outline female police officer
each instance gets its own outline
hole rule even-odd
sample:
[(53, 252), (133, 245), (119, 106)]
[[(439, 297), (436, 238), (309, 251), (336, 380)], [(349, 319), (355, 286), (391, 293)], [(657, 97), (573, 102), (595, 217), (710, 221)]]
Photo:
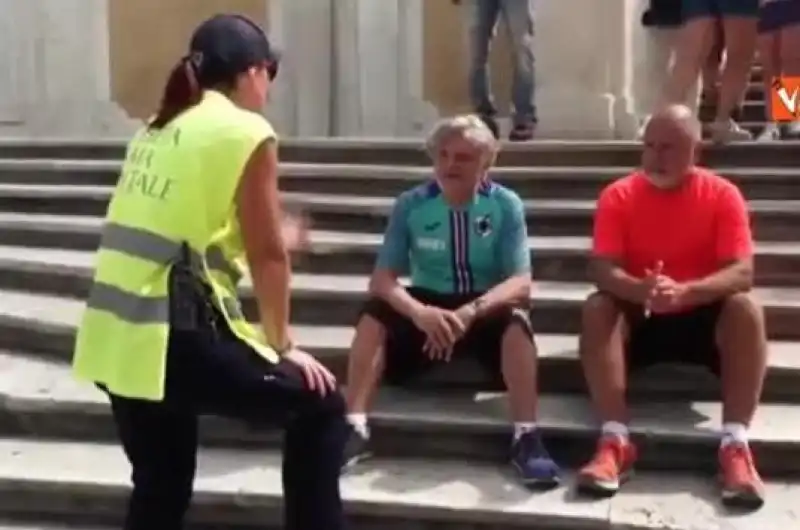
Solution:
[[(259, 422), (280, 422), (286, 425), (283, 474), (286, 528), (296, 530), (338, 530), (344, 527), (339, 489), (339, 474), (346, 434), (343, 403), (331, 374), (311, 356), (293, 347), (288, 331), (290, 268), (277, 187), (276, 133), (259, 113), (277, 70), (278, 58), (260, 27), (243, 17), (221, 14), (203, 23), (192, 36), (189, 54), (176, 65), (169, 78), (158, 115), (130, 142), (118, 185), (110, 203), (98, 253), (94, 282), (77, 338), (73, 369), (79, 377), (94, 382), (108, 393), (121, 442), (132, 467), (133, 488), (126, 520), (126, 530), (179, 530), (191, 498), (198, 440), (198, 414), (218, 414)], [(235, 288), (245, 257), (253, 282), (263, 335), (245, 321)]]

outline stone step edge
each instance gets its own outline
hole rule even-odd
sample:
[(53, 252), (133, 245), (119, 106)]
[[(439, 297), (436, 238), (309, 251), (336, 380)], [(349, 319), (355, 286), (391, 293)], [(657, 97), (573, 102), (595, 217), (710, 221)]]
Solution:
[[(69, 188), (59, 185), (24, 185), (16, 187), (25, 189), (5, 189), (8, 185), (0, 184), (0, 200), (6, 213), (25, 213), (32, 200), (38, 212), (53, 215), (87, 217), (101, 213), (99, 208), (105, 208), (113, 190), (93, 190), (94, 186), (83, 186)], [(286, 210), (303, 212), (309, 216), (313, 225), (316, 217), (329, 216), (319, 224), (339, 221), (352, 223), (356, 220), (369, 223), (362, 228), (371, 233), (384, 230), (383, 224), (390, 214), (395, 200), (391, 197), (346, 195), (342, 194), (319, 194), (296, 192), (282, 192), (282, 200)], [(544, 198), (540, 199), (522, 199), (525, 216), (529, 227), (532, 222), (547, 223), (590, 222), (596, 208), (596, 201), (592, 199), (574, 199)], [(756, 224), (764, 222), (769, 229), (771, 223), (796, 221), (800, 211), (800, 199), (756, 199), (748, 201), (748, 209)], [(579, 234), (568, 235), (585, 235), (587, 229), (583, 228)], [(53, 189), (41, 190), (34, 189), (45, 186)]]
[[(20, 358), (13, 353), (4, 353), (0, 357), (5, 368), (0, 374), (0, 405), (6, 418), (4, 429), (19, 430), (13, 434), (42, 435), (49, 430), (51, 436), (68, 431), (74, 436), (83, 437), (82, 428), (88, 425), (93, 433), (100, 427), (98, 420), (105, 419), (107, 425), (112, 426), (106, 396), (91, 384), (75, 380), (68, 366), (51, 364), (41, 360)], [(382, 387), (370, 418), (377, 436), (396, 431), (487, 436), (508, 439), (507, 394), (499, 392), (478, 392), (440, 393), (436, 391), (410, 390)], [(653, 442), (712, 447), (717, 445), (721, 414), (719, 401), (686, 401), (682, 403), (635, 401), (631, 403), (632, 416), (631, 433), (646, 444)], [(597, 427), (588, 397), (562, 394), (541, 394), (538, 425), (546, 435), (593, 440)], [(800, 451), (800, 405), (766, 404), (761, 405), (752, 426), (750, 439), (756, 450)], [(268, 431), (241, 429), (239, 423), (212, 417), (211, 441), (237, 442), (273, 440)], [(676, 408), (685, 410), (676, 416)], [(225, 439), (232, 432), (231, 439)]]
[[(796, 522), (794, 510), (799, 487), (796, 483), (767, 481), (768, 504), (759, 512), (746, 515), (721, 513), (710, 477), (656, 473), (639, 474), (615, 498), (588, 502), (574, 498), (571, 476), (566, 477), (565, 485), (550, 492), (532, 493), (522, 488), (499, 466), (427, 461), (376, 461), (341, 479), (348, 516), (373, 518), (387, 523), (393, 518), (402, 517), (421, 522), (503, 525), (545, 529), (602, 530), (622, 528), (629, 530), (652, 530), (655, 520), (660, 527), (681, 530), (715, 527), (726, 520), (745, 528), (791, 528)], [(0, 465), (0, 489), (3, 493), (3, 505), (55, 515), (82, 513), (87, 506), (116, 515), (120, 513), (129, 491), (129, 471), (119, 446), (92, 444), (44, 444), (0, 440), (0, 454), (14, 452), (12, 465)], [(199, 521), (261, 525), (277, 518), (282, 503), (277, 453), (206, 450), (200, 452), (192, 518)]]
[[(292, 281), (292, 298), (296, 323), (315, 324), (323, 322), (341, 325), (353, 325), (360, 306), (368, 299), (367, 275), (333, 275), (296, 273)], [(23, 297), (40, 296), (79, 302), (85, 301), (91, 287), (92, 267), (47, 265), (35, 264), (22, 267), (6, 267), (0, 260), (0, 270), (3, 274), (2, 291), (13, 298), (4, 307), (20, 304)], [(531, 294), (531, 314), (540, 331), (560, 333), (572, 333), (577, 331), (577, 316), (584, 300), (595, 290), (590, 283), (570, 281), (537, 281)], [(752, 290), (752, 295), (763, 308), (769, 325), (769, 339), (798, 339), (796, 327), (791, 326), (791, 317), (800, 310), (800, 288), (785, 285), (775, 286), (759, 285)], [(245, 314), (252, 317), (257, 310), (251, 287), (246, 280), (237, 292)], [(345, 304), (336, 308), (347, 308), (347, 313), (330, 313), (332, 304)], [(569, 320), (552, 320), (556, 313), (569, 316)]]
[[(309, 234), (310, 246), (297, 252), (298, 259), (302, 260), (303, 255), (321, 255), (351, 253), (357, 253), (375, 256), (381, 247), (383, 236), (378, 233), (357, 233), (338, 230), (320, 230), (310, 229)], [(101, 222), (91, 226), (81, 223), (70, 226), (69, 215), (43, 216), (46, 220), (38, 223), (36, 214), (31, 214), (31, 219), (23, 221), (14, 219), (8, 220), (0, 212), (0, 231), (24, 230), (29, 232), (60, 233), (65, 236), (95, 236), (99, 245), (102, 228)], [(591, 257), (591, 238), (586, 236), (536, 235), (527, 237), (527, 245), (530, 252), (537, 256), (558, 258), (563, 257)], [(94, 253), (95, 248), (90, 249), (74, 247), (54, 247), (38, 245), (34, 242), (29, 243), (21, 242), (17, 244), (0, 244), (0, 258), (7, 266), (31, 264), (41, 261), (34, 258), (7, 257), (35, 253), (53, 252), (62, 253)], [(800, 242), (782, 241), (754, 241), (756, 258), (783, 259), (793, 259), (800, 258)], [(60, 221), (49, 221), (48, 217), (64, 217), (63, 225)], [(42, 227), (41, 223), (60, 223)]]
[[(0, 347), (17, 352), (17, 355), (41, 359), (56, 363), (70, 363), (76, 328), (65, 324), (55, 324), (33, 318), (4, 314), (0, 316)], [(633, 376), (629, 382), (631, 396), (636, 398), (684, 400), (688, 397), (695, 399), (717, 399), (720, 390), (719, 383), (700, 369), (666, 366), (655, 368)], [(537, 334), (539, 382), (540, 393), (585, 393), (586, 389), (577, 351), (577, 335)], [(796, 353), (798, 341), (770, 341), (771, 349), (762, 397), (763, 403), (800, 403), (800, 389), (797, 384), (800, 374), (800, 357)], [(413, 387), (423, 389), (435, 388), (444, 392), (451, 391), (500, 388), (473, 359), (456, 360), (446, 367), (432, 370), (414, 382)], [(298, 345), (316, 357), (344, 383), (347, 379), (349, 344), (321, 343), (318, 339), (309, 344), (303, 339), (314, 334), (314, 325), (303, 325), (304, 333), (297, 333)], [(575, 344), (565, 348), (566, 337)]]
[[(337, 213), (383, 217), (389, 214), (396, 198), (392, 197), (361, 196), (350, 194), (331, 194), (304, 192), (282, 192), (282, 199), (285, 205), (307, 209), (311, 213)], [(56, 184), (0, 184), (0, 198), (9, 199), (51, 199), (64, 202), (73, 200), (106, 202), (113, 192), (113, 186), (107, 185), (69, 188)], [(591, 214), (596, 210), (596, 199), (554, 199), (522, 199), (527, 215), (545, 214), (550, 215), (555, 214), (569, 216)], [(778, 215), (782, 216), (794, 214), (800, 209), (800, 200), (796, 199), (779, 200), (775, 199), (748, 200), (748, 205), (751, 212), (758, 215)]]
[[(424, 151), (423, 139), (386, 137), (382, 138), (370, 137), (289, 137), (281, 140), (281, 147), (296, 149), (354, 150), (376, 148), (403, 151)], [(600, 140), (538, 139), (530, 142), (510, 142), (502, 139), (503, 150), (529, 152), (556, 149), (567, 151), (603, 151), (609, 149), (619, 149), (637, 151), (641, 149), (641, 142), (633, 140)], [(128, 138), (111, 138), (5, 137), (0, 139), (0, 148), (64, 148), (77, 147), (119, 148), (122, 153), (129, 140)], [(708, 142), (708, 146), (717, 151), (744, 150), (761, 151), (800, 146), (800, 141), (790, 140), (774, 144), (763, 144), (743, 142), (721, 145)]]
[[(1, 288), (0, 293), (0, 318), (6, 324), (23, 329), (27, 328), (36, 329), (49, 334), (73, 334), (81, 313), (85, 307), (85, 299), (81, 297), (73, 297), (55, 294), (45, 294), (19, 290), (11, 288)], [(306, 347), (312, 347), (328, 355), (332, 355), (348, 347), (352, 337), (352, 326), (295, 323), (291, 326), (301, 329), (301, 342), (303, 334), (314, 335), (321, 329), (341, 335), (342, 330), (348, 330), (346, 340), (339, 339), (340, 343), (333, 346), (322, 344), (318, 341), (306, 343)], [(537, 333), (542, 356), (546, 358), (573, 358), (575, 348), (565, 343), (577, 339), (575, 334)], [(795, 366), (794, 354), (800, 351), (800, 340), (773, 340), (769, 341), (773, 349), (777, 348), (777, 353), (773, 353), (771, 360), (776, 367), (791, 368)], [(62, 306), (55, 312), (60, 316), (56, 317), (46, 311), (42, 313), (37, 310), (26, 309), (24, 314), (17, 313), (18, 303), (25, 306), (52, 309), (55, 302)], [(17, 298), (11, 305), (6, 306), (2, 301)], [(88, 275), (76, 275), (75, 279), (87, 279)], [(553, 283), (570, 285), (570, 282), (549, 282)], [(0, 271), (3, 263), (0, 259)]]
[[(299, 324), (291, 326), (298, 346), (322, 360), (340, 358), (344, 359), (348, 356), (352, 334), (352, 327)], [(65, 344), (74, 340), (76, 329), (74, 325), (63, 322), (56, 322), (4, 312), (0, 312), (0, 330), (5, 330), (9, 334), (18, 334), (22, 332), (40, 333), (50, 339), (57, 339), (59, 344)], [(536, 340), (539, 363), (562, 366), (575, 365), (579, 362), (577, 349), (579, 336), (572, 334), (536, 333)], [(768, 366), (773, 375), (785, 376), (800, 375), (800, 341), (780, 340), (770, 340), (769, 345), (770, 352)], [(56, 346), (51, 351), (57, 360), (70, 361), (71, 351), (66, 351)], [(327, 330), (333, 330), (339, 339), (328, 342), (319, 340), (320, 336), (331, 332)], [(343, 329), (348, 329), (348, 340), (342, 341)]]
[[(571, 489), (572, 476), (566, 477), (565, 486), (545, 493), (533, 493), (517, 485), (502, 466), (460, 462), (387, 460), (371, 462), (341, 479), (348, 517), (371, 518), (388, 523), (395, 518), (405, 518), (420, 522), (502, 525), (548, 529), (601, 530), (623, 527), (627, 530), (653, 529), (652, 520), (674, 530), (686, 530), (714, 525), (735, 516), (717, 513), (717, 499), (708, 477), (654, 473), (637, 474), (627, 490), (623, 489), (615, 498), (588, 502), (576, 499)], [(88, 507), (111, 518), (120, 514), (129, 491), (129, 470), (120, 448), (113, 444), (31, 442), (18, 440), (0, 440), (0, 480), (3, 509), (11, 507), (38, 515), (81, 515)], [(222, 450), (200, 450), (192, 519), (199, 522), (262, 525), (276, 522), (282, 504), (279, 475), (279, 455), (274, 452), (234, 452)], [(762, 511), (748, 515), (735, 514), (736, 522), (747, 528), (790, 528), (798, 487), (795, 483), (769, 481), (766, 486), (770, 501)]]
[[(296, 273), (293, 276), (292, 295), (295, 300), (345, 300), (351, 302), (355, 300), (364, 301), (367, 296), (368, 275), (360, 274), (330, 274)], [(0, 267), (6, 275), (15, 272), (27, 274), (46, 275), (55, 280), (72, 280), (76, 283), (62, 293), (48, 293), (57, 296), (62, 295), (66, 298), (84, 299), (87, 286), (93, 275), (92, 266), (51, 264), (34, 261), (0, 259)], [(535, 281), (530, 299), (534, 305), (534, 310), (557, 306), (580, 304), (593, 290), (592, 284), (585, 282), (544, 280)], [(800, 287), (784, 286), (755, 286), (753, 293), (767, 311), (789, 311), (800, 310)], [(252, 287), (246, 277), (239, 289), (239, 296), (249, 303), (253, 296)], [(13, 288), (5, 287), (3, 291), (14, 292)]]
[[(351, 180), (349, 179), (419, 181), (430, 176), (432, 169), (427, 166), (400, 166), (388, 164), (304, 163), (286, 162), (280, 164), (280, 178), (327, 178), (333, 180)], [(550, 166), (532, 165), (530, 166), (499, 166), (491, 170), (492, 175), (505, 179), (526, 179), (533, 178), (559, 181), (565, 178), (589, 181), (606, 180), (622, 176), (635, 169), (634, 166), (618, 166), (604, 165)], [(117, 173), (122, 165), (122, 161), (76, 159), (20, 159), (0, 158), (0, 172), (42, 172), (65, 173), (64, 183), (69, 184), (68, 178), (75, 172), (85, 173)], [(753, 179), (791, 178), (800, 174), (800, 170), (786, 167), (754, 166), (716, 166), (715, 171), (720, 174)], [(80, 180), (76, 180), (75, 184), (80, 184)]]
[[(103, 217), (55, 214), (19, 214), (11, 212), (0, 212), (0, 231), (24, 230), (29, 232), (56, 233), (66, 236), (96, 236), (98, 245), (104, 222)], [(310, 248), (298, 252), (299, 257), (305, 254), (325, 254), (353, 252), (376, 254), (382, 244), (383, 234), (372, 232), (354, 232), (346, 230), (314, 229), (313, 225), (309, 232)], [(587, 257), (591, 255), (591, 237), (583, 235), (529, 235), (527, 241), (530, 251), (539, 255), (552, 256), (572, 256)], [(36, 259), (10, 257), (6, 255), (18, 256), (27, 253), (41, 253), (51, 251), (61, 253), (86, 253), (96, 251), (96, 246), (91, 249), (65, 246), (53, 247), (19, 243), (20, 244), (0, 244), (0, 258), (10, 264), (36, 262)], [(793, 258), (800, 255), (800, 242), (758, 240), (754, 242), (756, 256), (760, 257), (779, 258)]]
[[(361, 471), (341, 478), (348, 516), (377, 518), (387, 522), (400, 517), (422, 522), (546, 525), (557, 522), (588, 530), (602, 527), (603, 520), (585, 515), (563, 516), (555, 508), (564, 506), (564, 501), (558, 502), (558, 492), (548, 493), (548, 503), (515, 485), (497, 466), (465, 463), (389, 461), (378, 461), (365, 465)], [(114, 516), (120, 513), (129, 492), (128, 466), (121, 449), (115, 444), (52, 442), (35, 442), (0, 439), (0, 455), (6, 453), (13, 462), (9, 465), (0, 464), (0, 508), (54, 516), (79, 514), (88, 504), (96, 515)], [(280, 474), (280, 455), (274, 451), (229, 451), (217, 449), (201, 449), (191, 519), (203, 523), (261, 525), (278, 522), (282, 501)], [(480, 491), (503, 491), (505, 498), (492, 502), (484, 498)], [(428, 483), (424, 495), (420, 493), (420, 484), (415, 484), (415, 475)], [(589, 514), (603, 513), (603, 509), (587, 508)], [(467, 477), (457, 481), (452, 476)]]

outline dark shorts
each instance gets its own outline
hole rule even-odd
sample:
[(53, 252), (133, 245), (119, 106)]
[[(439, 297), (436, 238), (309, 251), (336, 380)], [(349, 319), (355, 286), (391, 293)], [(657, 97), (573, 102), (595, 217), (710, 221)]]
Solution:
[[(426, 338), (412, 321), (398, 312), (382, 299), (372, 298), (365, 303), (361, 315), (369, 315), (384, 325), (386, 332), (384, 381), (391, 385), (402, 385), (437, 365), (440, 361), (432, 361), (423, 350)], [(475, 358), (494, 380), (502, 381), (501, 362), (501, 346), (502, 338), (507, 328), (512, 325), (520, 325), (532, 336), (529, 312), (523, 309), (513, 309), (509, 308), (475, 321), (464, 337), (457, 343), (453, 353), (453, 358), (467, 356)], [(409, 293), (421, 303), (446, 309), (454, 310), (477, 298), (481, 293), (462, 295), (444, 294), (417, 288), (408, 288)]]
[(616, 302), (625, 315), (628, 331), (628, 339), (626, 353), (629, 373), (660, 364), (687, 364), (703, 367), (718, 377), (720, 373), (720, 358), (715, 338), (716, 325), (724, 302), (717, 302), (675, 314), (655, 315), (645, 318), (643, 307), (623, 301)]
[(779, 0), (768, 3), (761, 8), (758, 29), (760, 33), (766, 33), (774, 31), (778, 31), (794, 25), (800, 24), (800, 0)]
[(758, 17), (759, 13), (759, 0), (681, 0), (682, 4), (682, 13), (684, 21), (689, 21), (696, 18), (714, 17), (714, 18), (737, 17)]

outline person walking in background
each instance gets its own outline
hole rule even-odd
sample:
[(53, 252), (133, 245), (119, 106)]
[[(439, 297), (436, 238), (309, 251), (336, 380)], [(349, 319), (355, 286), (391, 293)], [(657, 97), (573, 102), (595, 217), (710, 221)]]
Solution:
[(759, 0), (682, 0), (681, 4), (683, 20), (683, 25), (678, 34), (675, 63), (664, 91), (664, 103), (685, 103), (689, 92), (707, 60), (713, 47), (717, 24), (721, 23), (725, 50), (725, 65), (720, 78), (720, 86), (714, 118), (710, 128), (714, 141), (721, 142), (751, 139), (751, 134), (736, 123), (734, 116), (747, 86), (755, 48)]
[[(499, 137), (499, 128), (496, 119), (497, 111), (491, 91), (488, 61), (491, 44), (501, 17), (506, 25), (513, 48), (514, 76), (512, 90), (512, 102), (513, 106), (512, 127), (509, 137), (510, 141), (528, 141), (534, 138), (536, 122), (534, 54), (533, 46), (534, 26), (533, 0), (463, 0), (469, 10), (469, 38), (470, 48), (469, 93), (474, 112), (480, 116), (496, 137)], [(452, 0), (454, 4), (462, 4), (462, 0)]]
[[(680, 3), (673, 0), (649, 0), (649, 7), (643, 12), (641, 23), (645, 29), (643, 70), (636, 73), (635, 82), (641, 86), (639, 102), (642, 125), (639, 135), (643, 135), (644, 127), (650, 116), (657, 108), (660, 103), (661, 92), (667, 81), (674, 63), (677, 40), (677, 34), (682, 24), (682, 15)], [(697, 110), (698, 96), (698, 82), (694, 82), (687, 92), (685, 105)]]
[[(679, 35), (684, 19), (681, 3), (673, 0), (648, 0), (648, 7), (643, 13), (641, 22), (645, 29), (644, 52), (644, 69), (637, 73), (635, 81), (639, 86), (639, 114), (642, 118), (642, 127), (638, 135), (643, 136), (644, 127), (651, 113), (655, 111), (660, 103), (661, 93), (666, 85), (675, 62), (676, 49)], [(709, 119), (713, 119), (718, 95), (720, 71), (723, 60), (724, 50), (721, 23), (717, 22), (712, 49), (704, 63), (700, 76), (690, 85), (684, 104), (703, 117), (710, 113)]]
[(758, 48), (762, 71), (762, 78), (765, 94), (766, 127), (757, 139), (761, 141), (769, 141), (782, 138), (793, 139), (800, 139), (800, 121), (789, 122), (783, 127), (773, 120), (773, 112), (771, 96), (775, 79), (782, 76), (795, 77), (800, 75), (800, 0), (762, 0), (761, 13), (758, 26), (759, 33)]
[[(699, 101), (698, 114), (701, 121), (705, 123), (713, 121), (716, 115), (719, 99), (720, 79), (725, 60), (725, 50), (724, 39), (721, 21), (717, 20), (716, 28), (711, 51), (704, 64), (701, 75), (701, 88)], [(738, 122), (741, 116), (742, 106), (742, 100), (740, 100), (732, 115), (733, 119)]]
[(719, 94), (721, 71), (723, 66), (725, 53), (724, 38), (721, 22), (718, 19), (715, 29), (711, 50), (703, 66), (701, 74), (701, 82), (700, 105), (704, 106), (706, 105), (714, 111), (716, 110)]

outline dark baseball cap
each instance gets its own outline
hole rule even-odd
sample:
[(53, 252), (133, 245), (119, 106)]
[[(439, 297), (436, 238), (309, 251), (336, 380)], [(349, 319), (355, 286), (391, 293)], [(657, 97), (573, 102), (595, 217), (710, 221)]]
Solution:
[(281, 54), (269, 41), (268, 37), (260, 26), (245, 16), (234, 14), (219, 14), (203, 22), (195, 31), (191, 39), (189, 57), (195, 69), (200, 84), (206, 86), (226, 81), (254, 66), (267, 64), (271, 78), (276, 75)]

